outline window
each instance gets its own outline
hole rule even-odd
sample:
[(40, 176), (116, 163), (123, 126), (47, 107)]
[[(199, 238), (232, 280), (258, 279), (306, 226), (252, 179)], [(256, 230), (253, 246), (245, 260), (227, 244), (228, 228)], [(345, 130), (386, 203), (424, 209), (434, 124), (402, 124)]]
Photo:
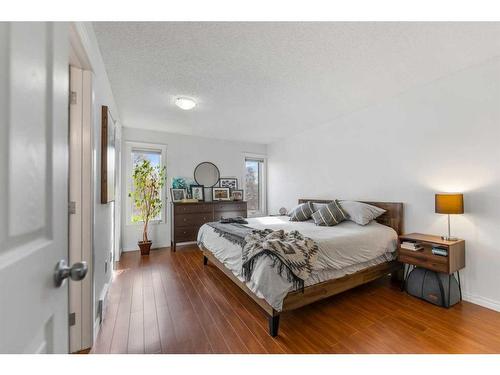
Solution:
[[(132, 169), (137, 165), (141, 163), (145, 160), (148, 160), (155, 169), (161, 167), (161, 151), (153, 150), (137, 149), (133, 149), (131, 154), (132, 158)], [(131, 208), (132, 214), (130, 219), (140, 214), (139, 212), (131, 200)], [(153, 217), (152, 221), (161, 221), (161, 211), (157, 217)], [(131, 190), (133, 190), (133, 182), (132, 184)]]
[[(133, 168), (144, 160), (148, 160), (154, 167), (160, 167), (165, 165), (166, 149), (165, 145), (150, 144), (131, 142), (127, 142), (127, 150), (126, 148), (127, 156), (127, 190), (126, 195), (128, 200), (127, 209), (127, 218), (128, 224), (133, 224), (133, 217), (139, 214), (132, 200), (128, 197), (128, 193), (133, 190), (133, 182), (132, 178)], [(162, 222), (165, 216), (165, 211), (166, 207), (165, 200), (165, 187), (161, 191), (161, 196), (164, 203), (163, 207), (158, 216), (154, 218), (152, 222)]]
[(249, 216), (264, 216), (266, 213), (266, 202), (265, 179), (265, 161), (263, 158), (249, 157), (245, 157), (245, 165), (244, 186)]

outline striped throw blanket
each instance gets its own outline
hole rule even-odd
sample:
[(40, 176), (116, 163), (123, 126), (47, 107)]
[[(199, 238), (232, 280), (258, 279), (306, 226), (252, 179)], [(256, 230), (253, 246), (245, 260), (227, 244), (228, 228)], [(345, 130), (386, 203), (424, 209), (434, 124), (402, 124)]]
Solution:
[(253, 272), (255, 263), (261, 256), (267, 256), (272, 259), (273, 265), (281, 276), (292, 282), (295, 290), (303, 290), (304, 286), (304, 281), (308, 279), (316, 265), (318, 254), (318, 245), (310, 238), (303, 236), (297, 231), (286, 232), (282, 230), (273, 231), (269, 229), (264, 230), (253, 230), (252, 233), (246, 236), (242, 256), (242, 267), (243, 275), (248, 282)]
[(236, 223), (225, 224), (217, 222), (207, 223), (221, 236), (233, 243), (242, 247), (242, 273), (246, 281), (250, 281), (254, 268), (255, 263), (261, 256), (267, 256), (272, 259), (274, 267), (278, 270), (279, 274), (293, 284), (295, 290), (303, 290), (304, 286), (304, 282), (309, 277), (316, 266), (318, 255), (318, 247), (315, 241), (310, 238), (302, 236), (298, 231), (286, 232), (282, 230), (274, 231), (270, 229), (260, 230), (254, 229), (244, 225)]

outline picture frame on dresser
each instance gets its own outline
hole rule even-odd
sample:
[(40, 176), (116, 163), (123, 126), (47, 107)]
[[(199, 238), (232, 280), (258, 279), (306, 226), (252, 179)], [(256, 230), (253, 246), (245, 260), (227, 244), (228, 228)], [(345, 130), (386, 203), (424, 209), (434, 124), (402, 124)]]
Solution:
[(244, 197), (244, 191), (242, 190), (236, 189), (231, 191), (231, 197), (233, 201), (243, 201)]
[(231, 190), (230, 191), (239, 189), (238, 188), (238, 179), (234, 177), (223, 177), (219, 179), (219, 187), (224, 188), (228, 188)]
[(215, 201), (226, 201), (230, 200), (230, 188), (226, 187), (216, 187), (212, 188), (212, 200)]
[(172, 188), (170, 189), (172, 202), (181, 202), (182, 200), (186, 198), (186, 189), (176, 188)]
[(204, 185), (190, 185), (191, 195), (191, 196), (193, 199), (197, 199), (199, 201), (205, 201), (205, 189)]

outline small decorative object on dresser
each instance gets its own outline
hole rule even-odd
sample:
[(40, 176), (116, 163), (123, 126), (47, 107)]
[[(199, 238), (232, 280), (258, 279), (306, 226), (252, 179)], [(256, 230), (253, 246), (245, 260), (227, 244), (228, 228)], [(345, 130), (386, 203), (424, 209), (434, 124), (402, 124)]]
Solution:
[(230, 189), (226, 187), (227, 188), (221, 187), (214, 187), (212, 191), (212, 200), (215, 201), (226, 200), (230, 200)]
[(443, 193), (441, 194), (435, 194), (435, 213), (446, 214), (448, 215), (448, 234), (440, 237), (444, 240), (455, 241), (458, 239), (456, 237), (452, 237), (450, 231), (450, 214), (464, 214), (464, 209), (463, 194), (459, 193)]
[[(462, 299), (460, 276), (459, 271), (465, 267), (465, 241), (460, 239), (452, 241), (444, 240), (439, 236), (430, 235), (415, 233), (399, 236), (400, 245), (398, 251), (398, 261), (402, 263), (406, 264), (404, 277), (401, 289), (404, 290), (410, 278), (410, 273), (416, 268), (435, 272), (428, 272), (428, 277), (434, 274), (434, 278), (439, 280), (436, 285), (440, 285), (438, 294), (427, 290), (427, 295), (423, 295), (419, 297), (436, 304), (446, 307), (450, 307), (453, 302), (450, 298), (454, 293), (452, 288), (458, 287), (458, 294), (457, 301)], [(419, 251), (404, 249), (401, 244), (406, 242), (418, 243), (421, 248)], [(426, 293), (426, 288), (419, 287), (420, 293)], [(455, 279), (455, 273), (457, 273), (458, 280)]]
[(229, 177), (221, 177), (219, 181), (219, 187), (226, 187), (230, 189), (230, 190), (234, 190), (238, 189), (238, 182), (237, 178)]
[(191, 185), (190, 187), (193, 200), (194, 199), (195, 199), (199, 201), (203, 201), (205, 200), (204, 193), (204, 185)]
[(176, 188), (172, 188), (170, 189), (171, 193), (171, 197), (173, 202), (180, 202), (184, 199), (186, 198), (186, 189)]
[(176, 244), (182, 242), (196, 241), (199, 228), (204, 224), (208, 222), (219, 221), (222, 217), (226, 218), (247, 217), (247, 202), (241, 201), (236, 202), (230, 201), (221, 201), (219, 202), (176, 203), (172, 203), (171, 218), (171, 247), (172, 251), (176, 251)]
[(242, 190), (232, 190), (231, 192), (231, 196), (234, 201), (242, 201), (243, 199), (244, 191)]

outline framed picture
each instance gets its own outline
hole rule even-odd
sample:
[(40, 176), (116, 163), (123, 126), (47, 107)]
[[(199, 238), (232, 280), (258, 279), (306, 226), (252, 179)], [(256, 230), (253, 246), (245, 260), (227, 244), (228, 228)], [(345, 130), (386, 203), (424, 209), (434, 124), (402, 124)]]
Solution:
[(115, 122), (107, 106), (102, 106), (101, 109), (101, 203), (104, 204), (114, 201), (115, 197), (115, 135), (116, 127)]
[(193, 199), (197, 199), (199, 201), (203, 201), (205, 200), (204, 193), (204, 185), (190, 185), (191, 195)]
[(179, 202), (186, 198), (186, 189), (180, 188), (172, 188), (170, 189), (171, 193), (171, 197), (173, 202)]
[(233, 200), (236, 201), (241, 201), (243, 200), (244, 192), (243, 190), (239, 190), (235, 189), (237, 190), (232, 190), (231, 195)]
[(219, 187), (224, 188), (229, 188), (230, 190), (234, 190), (238, 189), (238, 182), (237, 178), (229, 177), (224, 177), (219, 179)]
[(226, 187), (214, 187), (212, 190), (212, 200), (215, 201), (226, 200), (230, 200), (230, 189)]
[(197, 184), (193, 179), (189, 177), (176, 176), (172, 178), (172, 186), (170, 187), (177, 189), (186, 189), (186, 198), (188, 198), (188, 196), (192, 194), (191, 189), (191, 185), (197, 185)]

